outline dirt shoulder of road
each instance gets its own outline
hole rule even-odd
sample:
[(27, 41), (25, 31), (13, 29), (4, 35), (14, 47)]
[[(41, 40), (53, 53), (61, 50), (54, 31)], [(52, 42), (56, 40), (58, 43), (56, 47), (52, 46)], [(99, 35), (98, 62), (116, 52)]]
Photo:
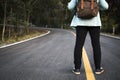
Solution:
[(11, 37), (10, 39), (3, 41), (5, 42), (0, 41), (0, 47), (12, 44), (22, 41), (34, 38), (38, 36), (38, 37), (47, 33), (48, 33), (48, 30), (34, 30), (33, 32), (22, 36), (20, 36), (16, 39)]

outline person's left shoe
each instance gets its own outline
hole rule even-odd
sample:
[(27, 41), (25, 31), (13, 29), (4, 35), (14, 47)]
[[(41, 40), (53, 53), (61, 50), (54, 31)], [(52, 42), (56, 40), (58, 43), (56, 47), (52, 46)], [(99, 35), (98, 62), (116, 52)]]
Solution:
[(77, 75), (81, 74), (80, 73), (80, 69), (73, 69), (72, 72)]
[(99, 74), (98, 75), (103, 73), (104, 71), (105, 70), (101, 67), (100, 69), (96, 69), (95, 72), (95, 74)]

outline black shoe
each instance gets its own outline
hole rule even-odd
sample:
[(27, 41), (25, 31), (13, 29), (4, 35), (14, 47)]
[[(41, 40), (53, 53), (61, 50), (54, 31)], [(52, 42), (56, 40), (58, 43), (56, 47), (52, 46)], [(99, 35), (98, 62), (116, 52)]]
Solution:
[(101, 67), (100, 69), (96, 69), (95, 72), (97, 74), (102, 74), (104, 71), (105, 70)]
[(75, 74), (79, 75), (80, 73), (80, 69), (74, 69), (71, 71)]

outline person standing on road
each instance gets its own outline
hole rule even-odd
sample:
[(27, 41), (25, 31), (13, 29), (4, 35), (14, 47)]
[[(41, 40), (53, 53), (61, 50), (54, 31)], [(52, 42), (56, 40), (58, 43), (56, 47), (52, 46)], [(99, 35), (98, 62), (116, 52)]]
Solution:
[[(74, 69), (71, 71), (76, 74), (80, 74), (81, 61), (82, 53), (82, 49), (84, 44), (85, 38), (87, 34), (87, 32), (89, 32), (91, 39), (91, 41), (93, 49), (93, 53), (95, 68), (95, 72), (96, 74), (100, 74), (104, 72), (104, 70), (101, 66), (101, 53), (100, 38), (100, 28), (102, 24), (101, 23), (100, 15), (98, 11), (98, 13), (97, 16), (94, 17), (90, 19), (85, 19), (77, 18), (79, 17), (75, 14), (77, 13), (75, 13), (71, 23), (71, 26), (75, 28), (76, 30), (76, 40), (74, 52)], [(98, 6), (99, 4), (99, 8), (100, 10), (104, 10), (108, 9), (108, 3), (104, 0), (97, 0)], [(78, 0), (71, 0), (68, 4), (68, 9), (70, 10), (74, 10), (78, 2)]]

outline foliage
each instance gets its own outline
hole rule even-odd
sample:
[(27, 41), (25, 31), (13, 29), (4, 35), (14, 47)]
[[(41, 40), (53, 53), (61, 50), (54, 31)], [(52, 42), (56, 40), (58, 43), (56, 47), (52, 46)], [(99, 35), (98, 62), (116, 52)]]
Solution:
[[(15, 25), (17, 27), (21, 26), (25, 26), (27, 28), (25, 28), (26, 30), (22, 32), (26, 32), (28, 27), (31, 25), (29, 24), (33, 24), (38, 26), (47, 27), (67, 28), (69, 25), (74, 14), (67, 9), (67, 5), (70, 0), (1, 0), (0, 3), (0, 11), (1, 9), (0, 16), (0, 24), (3, 24), (4, 20), (4, 6), (3, 2), (6, 1), (7, 1), (6, 12), (6, 24)], [(116, 33), (120, 33), (120, 14), (120, 7), (119, 9), (120, 0), (106, 0), (109, 4), (109, 10), (108, 10), (104, 12), (100, 12), (103, 14), (101, 14), (103, 26), (102, 30), (105, 31), (112, 32), (113, 27), (115, 24), (116, 32)], [(1, 30), (0, 32), (2, 32)]]
[(111, 34), (113, 30), (112, 30), (114, 26), (116, 31), (114, 32), (119, 34), (120, 32), (120, 17), (119, 19), (120, 15), (119, 16), (120, 12), (120, 8), (118, 7), (120, 7), (119, 3), (120, 5), (120, 0), (106, 0), (109, 4), (109, 8), (106, 12), (102, 12), (102, 17), (103, 25), (103, 29), (102, 30), (106, 32), (107, 30), (107, 32), (111, 32)]

